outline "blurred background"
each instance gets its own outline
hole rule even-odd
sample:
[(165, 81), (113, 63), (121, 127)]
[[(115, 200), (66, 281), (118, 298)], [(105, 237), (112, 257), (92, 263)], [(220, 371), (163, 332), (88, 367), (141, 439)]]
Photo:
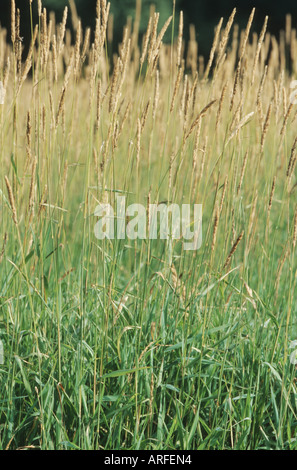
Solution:
[[(183, 10), (185, 17), (185, 24), (184, 35), (187, 40), (189, 33), (189, 24), (194, 24), (196, 28), (196, 34), (199, 46), (199, 55), (208, 56), (211, 47), (214, 29), (222, 16), (227, 19), (233, 8), (237, 8), (236, 22), (241, 28), (246, 25), (252, 6), (256, 7), (256, 13), (253, 27), (254, 31), (260, 32), (265, 15), (269, 15), (269, 23), (268, 30), (278, 38), (280, 30), (285, 28), (286, 14), (292, 13), (292, 27), (297, 28), (297, 0), (286, 0), (275, 2), (268, 0), (257, 0), (251, 4), (245, 0), (213, 0), (209, 1), (201, 0), (176, 0), (176, 6), (178, 10)], [(124, 25), (128, 16), (134, 17), (136, 0), (111, 0), (111, 11), (114, 17), (114, 30), (113, 47), (116, 51), (117, 44), (121, 39)], [(173, 0), (142, 0), (142, 11), (141, 34), (145, 31), (148, 21), (151, 3), (155, 5), (156, 10), (160, 12), (161, 24), (172, 14)], [(94, 28), (96, 0), (75, 0), (78, 14), (82, 21), (84, 27), (90, 26)], [(21, 33), (26, 44), (30, 37), (29, 4), (29, 0), (16, 0), (16, 5), (21, 11), (22, 19)], [(55, 11), (59, 22), (62, 17), (63, 9), (69, 4), (67, 0), (43, 0), (43, 4), (49, 11)], [(0, 13), (0, 22), (2, 26), (10, 30), (10, 0), (1, 0)], [(33, 0), (35, 18), (37, 22), (37, 0)], [(170, 42), (170, 34), (164, 39)], [(71, 20), (69, 15), (69, 25), (71, 29)]]

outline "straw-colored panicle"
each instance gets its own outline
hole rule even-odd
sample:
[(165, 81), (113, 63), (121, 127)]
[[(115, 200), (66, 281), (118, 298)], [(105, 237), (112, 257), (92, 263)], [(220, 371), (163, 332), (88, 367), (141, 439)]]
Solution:
[(240, 116), (241, 102), (238, 107), (233, 120), (231, 124), (230, 129), (233, 131), (230, 136), (226, 143), (226, 145), (236, 136), (238, 135), (240, 130), (245, 126), (254, 115), (254, 112), (249, 113), (248, 115), (244, 116), (234, 129), (234, 127), (238, 121), (238, 120)]
[(55, 121), (57, 127), (59, 123), (65, 103), (65, 101), (66, 89), (64, 85), (60, 96), (58, 107), (58, 110), (56, 116), (56, 118)]
[(242, 72), (242, 62), (246, 51), (246, 47), (252, 24), (255, 12), (255, 8), (254, 7), (249, 18), (246, 30), (243, 39), (239, 53), (239, 60), (235, 76), (233, 90), (230, 107), (230, 111), (232, 110), (237, 90), (238, 85), (240, 80), (240, 76)]
[(173, 17), (171, 15), (162, 28), (158, 36), (155, 41), (151, 50), (151, 60), (149, 60), (149, 63), (153, 64), (152, 68), (154, 71), (156, 64), (156, 63), (160, 53), (161, 44), (167, 30), (171, 22)]
[(154, 52), (157, 35), (157, 31), (159, 20), (160, 14), (158, 13), (154, 13), (154, 15), (152, 23), (152, 32), (150, 38), (150, 46), (148, 50), (148, 63), (150, 66), (154, 59)]
[(194, 112), (194, 110), (193, 105), (195, 93), (198, 82), (198, 73), (196, 73), (192, 86), (190, 88), (190, 84), (188, 84), (187, 93), (185, 102), (184, 119), (185, 126), (187, 125), (191, 112), (192, 108)]
[(231, 28), (233, 24), (236, 12), (236, 8), (234, 8), (229, 18), (221, 40), (219, 44), (218, 54), (217, 61), (217, 65), (218, 65), (222, 62), (227, 44)]
[(175, 267), (173, 263), (171, 266), (171, 276), (173, 288), (176, 290), (178, 288), (179, 284), (179, 278)]
[(262, 101), (262, 98), (263, 90), (267, 76), (268, 70), (268, 66), (265, 66), (264, 72), (262, 77), (261, 80), (257, 95), (257, 96), (256, 106), (258, 109)]
[(114, 130), (112, 138), (112, 149), (113, 155), (118, 145), (119, 133), (119, 122), (117, 119), (114, 125)]
[(255, 13), (255, 8), (253, 8), (249, 18), (248, 22), (243, 39), (243, 40), (239, 54), (239, 58), (240, 62), (242, 60), (244, 56), (246, 51), (246, 47), (248, 39), (253, 21)]
[(183, 16), (183, 11), (180, 12), (179, 25), (179, 30), (177, 44), (177, 66), (180, 67), (182, 58), (182, 54), (183, 36), (183, 29), (184, 25)]
[(274, 196), (276, 187), (276, 176), (274, 176), (270, 193), (268, 205), (267, 212), (268, 217), (269, 217), (271, 210)]
[(193, 170), (194, 173), (197, 167), (197, 164), (199, 148), (200, 135), (201, 131), (201, 126), (202, 120), (200, 119), (195, 132), (195, 141), (193, 155), (193, 162), (192, 164)]
[(290, 117), (292, 110), (295, 104), (291, 103), (290, 104), (285, 115), (282, 127), (280, 132), (281, 140), (282, 141), (285, 134), (285, 132), (289, 117)]
[(232, 111), (234, 103), (237, 90), (239, 82), (239, 80), (241, 72), (241, 62), (239, 62), (235, 75), (234, 83), (233, 88), (233, 90), (230, 103), (230, 112)]
[(170, 108), (170, 112), (172, 112), (173, 111), (177, 95), (179, 90), (182, 77), (183, 72), (183, 68), (181, 66), (178, 71), (178, 73), (175, 82), (173, 94)]
[(151, 98), (150, 98), (147, 103), (145, 108), (141, 117), (141, 132), (145, 131), (144, 130), (145, 125), (148, 117), (149, 111), (151, 104)]
[(220, 208), (216, 207), (215, 211), (213, 227), (212, 241), (211, 248), (211, 252), (213, 252), (215, 248), (217, 236), (217, 232), (218, 228), (220, 215), (219, 214), (219, 209)]
[(64, 45), (64, 40), (66, 28), (67, 19), (68, 15), (68, 7), (66, 6), (64, 10), (62, 21), (62, 22), (59, 29), (59, 35), (57, 51), (59, 57), (63, 49)]
[(16, 37), (16, 13), (15, 0), (11, 0), (11, 39), (13, 46), (15, 45)]
[(73, 72), (74, 56), (74, 52), (72, 51), (68, 66), (67, 67), (64, 79), (64, 82), (60, 96), (58, 107), (58, 110), (56, 116), (55, 123), (57, 127), (59, 123), (62, 116), (63, 116), (65, 104), (65, 98), (71, 73)]
[(91, 29), (89, 26), (86, 30), (84, 38), (83, 46), (82, 47), (81, 59), (82, 65), (85, 61), (90, 48)]
[(220, 34), (223, 22), (223, 18), (221, 18), (220, 21), (215, 30), (215, 34), (212, 46), (210, 53), (209, 59), (205, 70), (204, 76), (204, 80), (206, 80), (208, 77), (214, 59), (215, 53), (217, 49), (220, 37)]
[(189, 78), (187, 73), (184, 77), (183, 91), (182, 94), (181, 103), (179, 111), (180, 117), (183, 117), (184, 119), (185, 113), (186, 99), (187, 99), (189, 84)]
[(194, 130), (198, 124), (200, 119), (202, 119), (207, 113), (210, 108), (215, 104), (217, 100), (213, 100), (205, 106), (199, 114), (192, 124), (188, 133), (186, 136), (186, 140), (187, 140)]
[(80, 54), (81, 38), (82, 31), (81, 24), (80, 20), (78, 20), (76, 31), (76, 37), (74, 55), (74, 71), (73, 71), (75, 79), (78, 79), (78, 75), (80, 70), (80, 62), (81, 56)]
[(109, 112), (112, 114), (114, 112), (116, 104), (117, 85), (118, 85), (120, 69), (121, 60), (118, 56), (113, 74), (111, 82), (110, 96), (109, 105)]
[(288, 178), (289, 182), (290, 182), (296, 166), (297, 158), (296, 150), (297, 148), (297, 136), (294, 141), (287, 169), (287, 173), (286, 174)]
[(8, 194), (9, 201), (12, 213), (12, 215), (13, 221), (16, 226), (18, 225), (18, 221), (16, 208), (14, 195), (12, 189), (12, 188), (8, 179), (6, 175), (5, 177), (5, 181)]
[(110, 3), (107, 4), (106, 0), (101, 0), (101, 9), (102, 21), (102, 25), (106, 28), (108, 20), (109, 13), (110, 7)]
[(252, 79), (251, 81), (252, 85), (254, 84), (257, 67), (260, 54), (262, 46), (266, 31), (268, 22), (268, 16), (266, 16), (264, 22), (262, 30), (260, 34), (259, 39), (257, 46), (256, 52), (254, 60), (254, 63), (252, 71)]
[(223, 266), (223, 270), (227, 268), (240, 243), (243, 238), (244, 234), (244, 231), (242, 231), (235, 242)]
[(24, 172), (25, 174), (31, 161), (31, 149), (32, 135), (32, 131), (31, 114), (29, 110), (27, 113), (26, 136), (26, 160), (25, 165)]
[(131, 102), (129, 102), (126, 107), (124, 115), (122, 121), (119, 131), (119, 137), (122, 134), (125, 124), (129, 116), (132, 106)]
[(47, 41), (48, 36), (47, 19), (47, 13), (46, 9), (44, 9), (41, 16), (41, 39), (40, 37), (41, 42), (40, 46), (41, 52), (41, 68), (45, 70), (46, 62), (46, 52), (48, 40)]
[(40, 0), (38, 0), (38, 16), (41, 17), (42, 15), (42, 1)]
[(268, 107), (268, 108), (265, 120), (262, 131), (261, 141), (261, 145), (260, 152), (262, 153), (264, 148), (265, 140), (268, 130), (270, 122), (271, 115), (272, 109), (272, 103), (270, 103)]
[(38, 27), (37, 24), (34, 30), (33, 36), (25, 63), (22, 74), (20, 78), (17, 90), (16, 95), (18, 95), (24, 82), (25, 82), (33, 64), (32, 63), (32, 57), (35, 43), (37, 38), (38, 31)]
[(127, 39), (124, 44), (124, 48), (123, 46), (121, 61), (122, 61), (121, 66), (120, 77), (118, 94), (117, 101), (119, 100), (121, 93), (126, 77), (128, 67), (131, 53), (131, 38), (126, 37), (128, 38)]
[(15, 53), (17, 64), (17, 73), (19, 77), (21, 73), (22, 57), (22, 39), (20, 36), (20, 11), (18, 8), (16, 11), (16, 26), (15, 24), (16, 32)]
[(100, 20), (98, 21), (101, 21), (101, 0), (97, 0), (96, 5), (96, 18)]

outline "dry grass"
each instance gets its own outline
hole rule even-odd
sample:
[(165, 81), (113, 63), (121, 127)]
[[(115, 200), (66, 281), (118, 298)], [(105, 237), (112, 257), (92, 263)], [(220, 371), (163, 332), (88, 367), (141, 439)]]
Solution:
[[(0, 130), (2, 227), (0, 324), (9, 356), (6, 379), (1, 388), (6, 400), (25, 395), (24, 405), (16, 404), (13, 412), (0, 407), (0, 443), (2, 448), (30, 446), (57, 448), (72, 445), (82, 448), (296, 448), (296, 384), (288, 353), (289, 341), (296, 338), (296, 198), (296, 110), (291, 98), (291, 83), (297, 71), (297, 38), (288, 16), (284, 43), (271, 35), (266, 17), (260, 34), (251, 33), (254, 9), (243, 32), (237, 28), (235, 9), (227, 21), (221, 19), (214, 33), (214, 41), (207, 64), (197, 53), (198, 47), (193, 26), (189, 45), (183, 39), (183, 15), (170, 17), (164, 25), (159, 25), (159, 13), (152, 13), (143, 41), (138, 37), (140, 2), (135, 23), (128, 22), (117, 54), (110, 56), (106, 37), (112, 38), (112, 24), (109, 20), (110, 4), (98, 0), (94, 42), (89, 29), (83, 30), (73, 2), (58, 26), (39, 1), (39, 25), (33, 29), (31, 46), (25, 58), (18, 32), (19, 17), (12, 0), (12, 33), (10, 43), (4, 30), (0, 30), (0, 77), (6, 90), (5, 104), (0, 106)], [(94, 236), (95, 208), (100, 203), (114, 204), (116, 194), (126, 194), (130, 203), (203, 203), (203, 247), (195, 253), (184, 253), (181, 241), (121, 240), (99, 242)], [(179, 23), (178, 39), (170, 44), (163, 43), (165, 33)], [(74, 34), (66, 29), (67, 16), (71, 14)]]

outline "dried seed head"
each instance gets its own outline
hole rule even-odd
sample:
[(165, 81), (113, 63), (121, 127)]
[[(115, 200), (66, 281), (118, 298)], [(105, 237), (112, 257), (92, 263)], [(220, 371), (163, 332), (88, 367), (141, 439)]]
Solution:
[(16, 39), (16, 15), (15, 0), (11, 0), (11, 40), (14, 46)]
[(13, 221), (16, 226), (18, 225), (17, 213), (15, 203), (15, 201), (12, 189), (9, 181), (6, 175), (5, 177), (5, 181), (7, 189), (9, 200), (12, 212)]
[(274, 195), (276, 186), (276, 176), (274, 176), (271, 190), (269, 199), (268, 208), (267, 213), (268, 211), (268, 218), (271, 210), (271, 209)]
[(264, 22), (262, 30), (260, 34), (259, 40), (257, 46), (254, 62), (252, 74), (252, 82), (251, 82), (253, 85), (255, 78), (256, 70), (259, 58), (262, 45), (265, 35), (267, 27), (268, 20), (268, 16), (266, 16)]
[(41, 0), (38, 0), (38, 16), (41, 17), (42, 15), (42, 4)]
[(249, 18), (247, 26), (243, 40), (241, 49), (240, 54), (240, 61), (241, 61), (244, 55), (246, 50), (246, 46), (252, 23), (254, 18), (255, 10), (255, 8), (254, 7)]
[(238, 246), (242, 239), (244, 234), (244, 232), (243, 230), (235, 242), (224, 264), (223, 269), (223, 270), (228, 266), (230, 262), (232, 257), (236, 251), (238, 247)]
[(170, 112), (172, 112), (174, 108), (175, 101), (177, 96), (181, 81), (183, 70), (181, 66), (178, 71), (178, 72), (175, 83), (173, 95), (171, 103)]
[(204, 79), (205, 80), (207, 79), (211, 68), (216, 50), (218, 45), (219, 39), (220, 34), (223, 22), (223, 18), (221, 18), (219, 23), (217, 27), (216, 26), (215, 34), (211, 50), (209, 59), (205, 70)]
[(68, 14), (68, 7), (66, 6), (64, 10), (62, 22), (60, 26), (59, 32), (58, 51), (58, 57), (61, 53), (63, 48), (63, 44), (65, 35), (67, 18)]
[(217, 61), (218, 65), (221, 61), (225, 52), (225, 50), (229, 36), (232, 25), (234, 21), (234, 19), (236, 12), (236, 8), (234, 8), (228, 20), (223, 36), (219, 45), (218, 57)]
[(182, 44), (183, 42), (183, 25), (184, 27), (183, 20), (183, 11), (180, 12), (179, 27), (179, 31), (177, 45), (177, 66), (180, 67), (181, 63)]
[(295, 168), (297, 156), (296, 155), (297, 142), (297, 138), (296, 136), (291, 152), (291, 154), (287, 170), (287, 177), (290, 178), (291, 178)]

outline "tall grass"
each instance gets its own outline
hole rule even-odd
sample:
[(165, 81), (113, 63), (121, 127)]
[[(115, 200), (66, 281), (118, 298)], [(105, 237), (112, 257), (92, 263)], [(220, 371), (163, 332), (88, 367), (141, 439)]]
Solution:
[[(292, 359), (291, 341), (296, 340), (296, 240), (297, 236), (296, 125), (297, 109), (292, 101), (290, 85), (296, 74), (297, 54), (296, 32), (289, 21), (279, 41), (267, 31), (267, 17), (260, 35), (251, 32), (254, 10), (244, 31), (237, 30), (235, 9), (227, 21), (221, 20), (215, 32), (209, 60), (204, 63), (199, 51), (193, 26), (189, 45), (183, 39), (183, 17), (175, 12), (165, 25), (159, 25), (159, 15), (152, 9), (147, 33), (139, 46), (138, 23), (128, 20), (118, 54), (112, 55), (112, 20), (106, 0), (97, 1), (96, 32), (84, 31), (72, 5), (73, 36), (66, 28), (67, 8), (60, 26), (39, 2), (39, 26), (32, 26), (32, 44), (25, 58), (19, 30), (20, 18), (12, 0), (12, 41), (3, 28), (0, 33), (0, 78), (6, 91), (4, 106), (0, 105), (1, 196), (0, 297), (0, 338), (4, 347), (4, 364), (0, 366), (0, 448), (88, 449), (297, 449), (296, 368)], [(184, 252), (182, 240), (97, 240), (94, 234), (96, 206), (101, 203), (115, 204), (116, 195), (126, 195), (128, 203), (203, 203), (203, 246), (196, 252)], [(179, 37), (164, 45), (164, 34), (178, 25)]]

